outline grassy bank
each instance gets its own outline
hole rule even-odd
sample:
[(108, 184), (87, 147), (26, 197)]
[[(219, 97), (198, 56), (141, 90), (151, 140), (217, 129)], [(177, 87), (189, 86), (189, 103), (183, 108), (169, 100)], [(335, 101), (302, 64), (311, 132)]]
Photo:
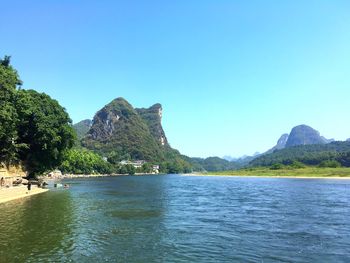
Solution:
[(204, 173), (203, 175), (210, 175), (243, 176), (249, 176), (282, 177), (298, 177), (303, 178), (307, 177), (314, 178), (323, 177), (328, 178), (326, 177), (343, 178), (350, 178), (350, 168), (321, 168), (315, 167), (297, 168), (291, 169), (293, 168), (286, 168), (275, 170), (269, 168), (261, 167), (256, 168), (251, 168), (231, 171), (213, 172)]

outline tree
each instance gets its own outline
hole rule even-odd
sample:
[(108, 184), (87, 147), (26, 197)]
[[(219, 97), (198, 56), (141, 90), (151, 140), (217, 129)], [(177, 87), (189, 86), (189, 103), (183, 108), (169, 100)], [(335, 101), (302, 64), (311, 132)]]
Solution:
[(10, 57), (5, 55), (4, 59), (0, 59), (0, 162), (4, 162), (8, 165), (14, 162), (18, 161), (17, 156), (18, 145), (16, 144), (17, 134), (17, 130), (18, 118), (16, 110), (15, 103), (17, 88), (22, 82), (19, 77), (16, 70), (11, 67), (10, 62)]
[(338, 161), (334, 160), (326, 160), (322, 162), (319, 165), (319, 167), (326, 168), (336, 168), (341, 167), (341, 165)]
[(134, 175), (136, 170), (135, 171), (135, 167), (133, 165), (129, 164), (125, 165), (127, 172), (129, 175)]
[(74, 131), (71, 125), (71, 121), (65, 109), (59, 105), (57, 101), (52, 99), (47, 95), (43, 93), (39, 93), (33, 90), (21, 90), (17, 92), (16, 105), (19, 123), (17, 128), (18, 134), (18, 142), (26, 147), (19, 150), (19, 156), (25, 166), (31, 177), (55, 168), (63, 161), (64, 152), (74, 145), (75, 135)]
[(108, 174), (112, 173), (112, 165), (102, 159), (102, 157), (97, 154), (86, 149), (72, 149), (65, 152), (64, 156), (64, 160), (59, 168), (65, 173), (84, 174), (92, 174), (97, 173), (104, 174)]
[(153, 171), (153, 167), (152, 164), (147, 162), (148, 163), (144, 163), (142, 166), (142, 172), (147, 173), (151, 173)]

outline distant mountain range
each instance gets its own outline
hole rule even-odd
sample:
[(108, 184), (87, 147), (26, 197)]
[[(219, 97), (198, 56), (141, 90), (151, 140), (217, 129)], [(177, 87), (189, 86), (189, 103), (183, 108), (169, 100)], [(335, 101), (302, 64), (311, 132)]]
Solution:
[[(124, 98), (116, 98), (97, 112), (92, 120), (84, 120), (77, 123), (73, 126), (76, 131), (79, 143), (84, 147), (100, 154), (105, 157), (120, 160), (124, 159), (139, 160), (146, 160), (155, 163), (160, 163), (174, 168), (175, 173), (177, 170), (173, 167), (181, 167), (186, 170), (198, 170), (215, 171), (236, 169), (246, 166), (269, 165), (277, 162), (286, 163), (295, 160), (314, 163), (331, 157), (329, 151), (338, 152), (346, 152), (350, 144), (345, 142), (336, 142), (332, 139), (327, 139), (320, 135), (318, 131), (309, 126), (303, 124), (292, 128), (289, 134), (282, 134), (275, 146), (263, 153), (256, 153), (251, 156), (243, 156), (239, 158), (233, 158), (229, 156), (222, 158), (217, 157), (201, 158), (193, 158), (182, 155), (176, 150), (171, 147), (166, 136), (161, 124), (162, 118), (162, 106), (158, 103), (148, 108), (134, 108)], [(310, 155), (314, 157), (310, 162)]]
[(274, 147), (263, 154), (252, 160), (249, 164), (251, 166), (268, 166), (277, 163), (290, 164), (296, 161), (309, 165), (317, 165), (324, 161), (332, 160), (339, 161), (342, 165), (347, 165), (346, 157), (344, 157), (350, 150), (350, 144), (348, 141), (344, 142), (335, 142), (334, 139), (327, 139), (321, 135), (318, 131), (306, 125), (300, 125), (293, 128), (289, 134), (283, 134)]
[[(308, 151), (321, 152), (324, 154), (325, 151), (332, 149), (336, 151), (346, 152), (347, 146), (343, 148), (338, 145), (345, 145), (341, 142), (334, 144), (340, 147), (328, 147), (326, 146), (322, 147), (322, 145), (326, 145), (334, 142), (334, 139), (326, 139), (325, 137), (321, 136), (319, 132), (311, 127), (304, 124), (293, 127), (290, 133), (282, 134), (278, 140), (275, 146), (265, 152), (261, 154), (255, 154), (252, 156), (243, 156), (243, 157), (234, 159), (234, 161), (242, 165), (250, 165), (254, 166), (261, 165), (270, 165), (277, 162), (281, 161), (288, 164), (288, 161), (280, 158), (282, 155), (292, 157), (289, 159), (297, 160), (301, 159), (305, 157), (304, 153), (302, 153), (303, 150)], [(294, 147), (298, 147), (296, 151)], [(304, 157), (298, 158), (303, 155)], [(350, 139), (346, 140), (350, 142)], [(316, 144), (317, 146), (311, 146)], [(311, 145), (309, 148), (308, 145)], [(299, 157), (297, 156), (299, 153)], [(265, 160), (269, 159), (269, 161)]]

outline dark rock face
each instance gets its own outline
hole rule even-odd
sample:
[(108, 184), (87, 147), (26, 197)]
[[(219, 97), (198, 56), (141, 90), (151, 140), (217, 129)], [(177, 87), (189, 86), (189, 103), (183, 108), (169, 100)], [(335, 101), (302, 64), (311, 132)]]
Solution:
[(300, 125), (295, 127), (294, 127), (291, 132), (285, 145), (285, 147), (290, 147), (298, 145), (319, 144), (326, 144), (328, 140), (323, 137), (319, 135), (321, 134), (316, 130), (306, 125)]

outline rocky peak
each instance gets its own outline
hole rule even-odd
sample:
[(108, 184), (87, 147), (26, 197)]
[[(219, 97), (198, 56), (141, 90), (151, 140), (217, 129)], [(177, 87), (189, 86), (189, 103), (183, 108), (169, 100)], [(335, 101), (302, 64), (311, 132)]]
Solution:
[(134, 160), (161, 160), (164, 156), (165, 152), (172, 150), (169, 145), (161, 124), (162, 114), (162, 108), (161, 104), (156, 104), (148, 108), (135, 109), (124, 98), (117, 98), (105, 106), (95, 114), (91, 128), (81, 142), (83, 146), (89, 149), (95, 150), (100, 152), (107, 156), (111, 154), (119, 157), (117, 158), (130, 158)]
[(327, 143), (327, 139), (323, 138), (318, 131), (306, 125), (300, 125), (298, 126), (297, 126), (292, 129), (287, 141), (285, 145), (285, 147), (290, 147), (298, 145), (317, 144), (325, 144)]
[(118, 126), (118, 121), (125, 121), (129, 119), (133, 116), (137, 115), (136, 111), (133, 108), (125, 99), (121, 98), (117, 98), (108, 104), (99, 111), (96, 114), (93, 119), (92, 127), (89, 131), (89, 135), (95, 140), (103, 140), (107, 139), (112, 136), (114, 132)]
[(289, 134), (286, 133), (286, 134), (281, 135), (281, 136), (278, 140), (276, 145), (265, 153), (266, 154), (274, 152), (276, 150), (282, 149), (285, 148), (287, 140), (288, 140)]
[(283, 134), (279, 139), (277, 142), (276, 147), (275, 145), (275, 149), (281, 149), (285, 148), (287, 141), (289, 137), (289, 134), (285, 133), (287, 134)]

